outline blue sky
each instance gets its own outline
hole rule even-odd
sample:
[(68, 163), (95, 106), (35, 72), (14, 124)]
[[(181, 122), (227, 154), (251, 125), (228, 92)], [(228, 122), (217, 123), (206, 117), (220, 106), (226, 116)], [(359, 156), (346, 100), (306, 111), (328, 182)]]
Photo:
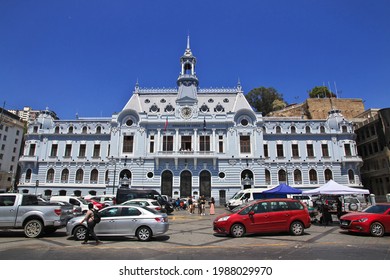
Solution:
[(341, 98), (360, 98), (364, 100), (366, 109), (390, 107), (389, 95), (390, 91), (390, 1), (386, 0), (293, 0), (213, 1), (205, 0), (191, 1), (169, 0), (162, 1), (98, 0), (0, 0), (0, 103), (7, 109), (22, 109), (25, 105), (37, 109), (51, 108), (62, 119), (74, 119), (77, 112), (82, 117), (108, 117), (122, 109), (131, 95), (138, 78), (141, 87), (175, 87), (180, 68), (180, 59), (186, 47), (186, 36), (190, 34), (192, 51), (197, 58), (197, 73), (201, 87), (235, 87), (239, 78), (246, 93), (257, 86), (274, 87), (288, 103), (303, 102), (307, 97), (307, 91), (315, 86), (330, 85), (333, 92), (336, 87)]

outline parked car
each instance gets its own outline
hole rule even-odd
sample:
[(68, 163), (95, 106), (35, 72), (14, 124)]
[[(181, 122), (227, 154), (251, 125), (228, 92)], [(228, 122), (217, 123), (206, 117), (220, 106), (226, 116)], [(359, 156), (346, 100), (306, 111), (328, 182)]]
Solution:
[(159, 211), (163, 210), (161, 206), (158, 202), (157, 200), (151, 199), (144, 199), (140, 198), (142, 199), (135, 199), (129, 200), (121, 204), (124, 205), (133, 205), (143, 207), (145, 207)]
[[(169, 228), (168, 218), (167, 214), (143, 207), (124, 205), (117, 205), (104, 208), (99, 211), (102, 220), (95, 227), (95, 232), (97, 236), (135, 236), (141, 241), (149, 241), (154, 236), (161, 235), (167, 232)], [(86, 223), (80, 224), (84, 216), (72, 218), (67, 224), (66, 229), (68, 235), (73, 236), (75, 240), (83, 240), (87, 231)]]
[(85, 201), (89, 202), (87, 203), (92, 203), (95, 209), (99, 210), (105, 207), (105, 204), (102, 203), (95, 200), (91, 198), (92, 199), (85, 199)]
[(92, 196), (86, 196), (85, 199), (92, 199), (105, 205), (106, 206), (111, 206), (116, 204), (115, 200), (116, 200), (115, 196), (113, 195), (100, 195), (94, 196), (90, 195)]
[(84, 198), (73, 196), (54, 196), (50, 197), (50, 202), (59, 202), (57, 201), (67, 202), (73, 205), (79, 206), (82, 208), (82, 212), (85, 213), (88, 211), (88, 202), (83, 199)]
[(11, 193), (2, 193), (0, 196), (0, 229), (23, 229), (26, 237), (33, 238), (39, 237), (44, 233), (49, 234), (53, 233), (58, 229), (65, 227), (67, 223), (67, 221), (73, 217), (73, 207), (70, 205), (53, 204), (41, 201), (35, 195)]
[(341, 216), (340, 221), (340, 228), (347, 231), (352, 232), (357, 232), (361, 233), (370, 234), (375, 237), (381, 237), (386, 233), (390, 233), (390, 203), (378, 203), (367, 208), (361, 212), (357, 212), (351, 213)]
[(165, 209), (168, 214), (173, 213), (174, 209), (173, 205), (168, 201), (167, 201), (155, 190), (134, 189), (126, 187), (122, 187), (117, 190), (116, 201), (116, 203), (120, 204), (131, 199), (142, 198), (154, 199), (158, 201), (162, 207), (163, 208)]
[(303, 203), (297, 200), (289, 199), (267, 199), (265, 200), (257, 200), (243, 204), (231, 210), (231, 213), (226, 213), (219, 216), (214, 220), (213, 227), (215, 232), (230, 235), (234, 237), (240, 237), (246, 234), (280, 232), (289, 232), (293, 235), (302, 235), (305, 229), (311, 227), (311, 222), (308, 210)]

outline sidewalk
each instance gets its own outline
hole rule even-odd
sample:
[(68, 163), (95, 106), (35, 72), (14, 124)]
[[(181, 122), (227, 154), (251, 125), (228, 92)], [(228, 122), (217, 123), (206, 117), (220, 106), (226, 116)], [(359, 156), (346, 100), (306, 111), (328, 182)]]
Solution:
[(208, 218), (213, 219), (219, 215), (224, 213), (228, 211), (227, 210), (225, 207), (221, 206), (222, 207), (215, 207), (215, 213), (214, 215), (210, 215), (209, 212), (209, 208), (206, 208), (206, 212), (205, 210), (206, 215), (203, 216), (199, 214), (197, 208), (194, 214), (189, 214), (191, 213), (187, 210), (176, 210), (170, 214), (168, 216), (170, 220), (183, 219), (206, 219)]

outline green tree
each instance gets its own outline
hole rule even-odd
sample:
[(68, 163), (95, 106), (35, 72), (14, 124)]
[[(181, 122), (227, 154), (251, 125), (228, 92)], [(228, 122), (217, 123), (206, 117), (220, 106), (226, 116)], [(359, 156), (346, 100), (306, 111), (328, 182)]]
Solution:
[(323, 86), (317, 86), (315, 87), (309, 91), (309, 97), (312, 98), (325, 98), (336, 97), (336, 95), (327, 88), (329, 87)]
[(261, 112), (264, 116), (273, 111), (281, 109), (286, 107), (287, 103), (283, 100), (283, 95), (277, 92), (277, 90), (271, 87), (267, 88), (263, 87), (259, 87), (251, 90), (246, 96), (247, 100), (252, 107), (259, 112)]

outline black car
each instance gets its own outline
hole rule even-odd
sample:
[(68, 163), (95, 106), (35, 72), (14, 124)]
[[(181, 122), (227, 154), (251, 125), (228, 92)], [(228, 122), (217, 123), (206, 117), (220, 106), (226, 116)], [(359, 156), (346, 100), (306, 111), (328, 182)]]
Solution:
[(172, 204), (168, 201), (167, 201), (162, 197), (160, 193), (155, 190), (135, 189), (125, 187), (117, 189), (116, 202), (118, 204), (120, 204), (128, 200), (139, 198), (141, 198), (156, 199), (160, 204), (165, 211), (169, 214), (173, 212), (174, 208)]

